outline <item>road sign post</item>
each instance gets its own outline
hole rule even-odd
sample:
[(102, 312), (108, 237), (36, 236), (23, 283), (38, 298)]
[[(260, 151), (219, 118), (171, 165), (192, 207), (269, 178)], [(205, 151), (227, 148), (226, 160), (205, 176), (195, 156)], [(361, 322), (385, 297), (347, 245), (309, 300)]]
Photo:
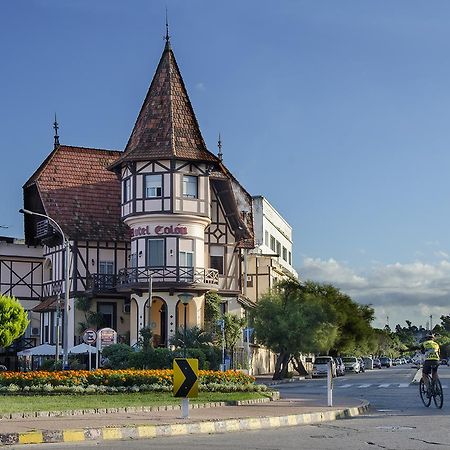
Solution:
[(188, 358), (175, 358), (173, 361), (173, 396), (182, 398), (182, 418), (189, 418), (189, 398), (196, 397), (198, 396), (198, 359)]
[(333, 390), (332, 380), (333, 376), (332, 375), (332, 363), (330, 362), (328, 362), (327, 379), (327, 402), (328, 406), (332, 406), (332, 388)]

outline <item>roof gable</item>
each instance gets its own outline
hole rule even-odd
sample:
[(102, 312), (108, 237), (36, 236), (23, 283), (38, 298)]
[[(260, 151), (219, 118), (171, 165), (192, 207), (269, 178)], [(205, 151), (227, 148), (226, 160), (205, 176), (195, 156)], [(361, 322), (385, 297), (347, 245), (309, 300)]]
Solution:
[(28, 181), (23, 188), (26, 197), (28, 189), (35, 185), (38, 190), (40, 199), (46, 214), (56, 220), (63, 230), (71, 239), (100, 240), (128, 240), (127, 228), (120, 220), (120, 212), (121, 191), (120, 182), (115, 175), (105, 168), (120, 156), (122, 152), (106, 150), (67, 146), (59, 146), (49, 156)]

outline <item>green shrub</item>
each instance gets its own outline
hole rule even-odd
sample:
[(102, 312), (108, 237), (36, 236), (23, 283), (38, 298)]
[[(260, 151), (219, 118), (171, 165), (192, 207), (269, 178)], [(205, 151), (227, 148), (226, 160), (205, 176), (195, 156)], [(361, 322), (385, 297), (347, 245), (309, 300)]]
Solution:
[(130, 358), (129, 363), (129, 368), (142, 369), (163, 369), (172, 368), (173, 353), (170, 349), (166, 348), (151, 348), (151, 347), (146, 350), (141, 350), (143, 351), (133, 353)]
[(107, 347), (102, 350), (102, 356), (106, 358), (107, 360), (104, 367), (115, 369), (124, 369), (130, 367), (130, 359), (134, 353), (133, 349), (129, 346), (125, 344), (114, 344)]
[(15, 297), (11, 297), (0, 294), (0, 347), (7, 347), (11, 345), (13, 341), (23, 335), (29, 323), (28, 317), (27, 313), (19, 302)]

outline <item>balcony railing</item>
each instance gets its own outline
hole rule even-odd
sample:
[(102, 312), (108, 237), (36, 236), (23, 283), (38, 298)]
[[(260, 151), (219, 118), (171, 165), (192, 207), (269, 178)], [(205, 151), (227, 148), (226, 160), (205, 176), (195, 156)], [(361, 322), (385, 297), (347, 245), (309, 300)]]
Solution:
[(190, 267), (166, 266), (162, 267), (140, 268), (132, 268), (120, 269), (118, 277), (118, 283), (117, 287), (124, 287), (128, 285), (135, 284), (148, 283), (151, 274), (152, 283), (166, 283), (201, 284), (213, 287), (218, 287), (219, 283), (219, 272), (215, 269), (196, 268)]
[(63, 291), (63, 281), (59, 281), (44, 282), (43, 284), (42, 297), (48, 297), (52, 296), (61, 295)]
[(38, 221), (36, 224), (36, 238), (41, 239), (47, 238), (51, 237), (55, 235), (55, 231), (49, 220), (45, 219), (45, 220)]
[(87, 284), (86, 288), (88, 291), (101, 292), (110, 292), (115, 290), (117, 283), (118, 276), (114, 274), (90, 274), (87, 278)]

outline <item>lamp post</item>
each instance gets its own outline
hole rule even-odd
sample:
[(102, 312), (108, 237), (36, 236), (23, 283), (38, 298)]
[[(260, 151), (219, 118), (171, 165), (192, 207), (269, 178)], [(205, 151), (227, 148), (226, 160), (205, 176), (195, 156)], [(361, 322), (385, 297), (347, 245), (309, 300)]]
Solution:
[(69, 265), (70, 261), (69, 260), (70, 244), (68, 239), (65, 235), (58, 223), (50, 217), (44, 214), (39, 213), (25, 209), (20, 209), (19, 212), (23, 214), (27, 214), (41, 217), (45, 218), (51, 222), (56, 228), (61, 235), (63, 240), (63, 244), (65, 249), (65, 293), (64, 316), (63, 329), (64, 333), (63, 342), (63, 369), (69, 369), (68, 352), (69, 335), (68, 330), (69, 304), (70, 290)]
[[(55, 332), (56, 338), (56, 342), (55, 359), (55, 363), (58, 363), (59, 359), (60, 346), (59, 341), (60, 343), (60, 324), (61, 304), (61, 299), (59, 295), (57, 300), (56, 319), (56, 334)], [(56, 364), (55, 367), (56, 369)]]
[(187, 335), (186, 331), (187, 321), (187, 306), (189, 302), (193, 299), (194, 295), (190, 293), (181, 293), (177, 295), (179, 299), (184, 306), (184, 356), (186, 359), (187, 355), (187, 350), (186, 343)]

